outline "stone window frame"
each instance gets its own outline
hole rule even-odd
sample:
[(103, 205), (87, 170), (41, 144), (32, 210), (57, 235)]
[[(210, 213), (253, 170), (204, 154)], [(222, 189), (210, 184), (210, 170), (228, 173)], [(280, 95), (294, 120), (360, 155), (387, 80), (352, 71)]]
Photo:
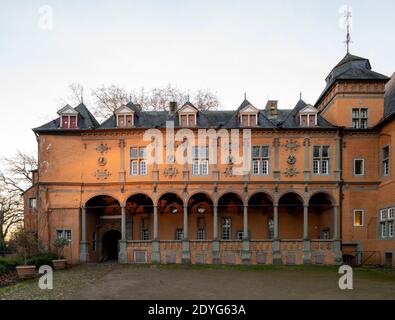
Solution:
[[(221, 224), (221, 240), (226, 241), (231, 241), (232, 239), (232, 218), (229, 216), (224, 216), (226, 217), (222, 217)], [(227, 219), (231, 220), (230, 221), (229, 232), (229, 239), (224, 239), (224, 222)]]
[[(35, 197), (29, 197), (28, 202), (28, 208), (32, 210), (38, 209), (37, 208), (37, 198)], [(34, 205), (32, 204), (32, 200), (34, 200)]]
[[(192, 151), (192, 159), (191, 172), (193, 176), (208, 176), (210, 171), (209, 164), (209, 146), (205, 145), (194, 145)], [(202, 156), (200, 150), (206, 148), (205, 157)], [(196, 154), (196, 148), (199, 148), (198, 154)], [(203, 166), (207, 170), (202, 170)]]
[[(384, 208), (380, 208), (378, 211), (378, 239), (383, 240), (394, 240), (395, 238), (395, 205), (391, 206), (385, 207)], [(392, 226), (392, 234), (390, 237), (390, 223)], [(383, 237), (382, 226), (384, 226), (385, 234)], [(383, 220), (383, 211), (385, 211), (385, 217)], [(390, 209), (392, 212), (392, 217), (390, 217)]]
[[(64, 233), (66, 234), (65, 238), (70, 242), (68, 243), (71, 243), (73, 238), (73, 233), (71, 228), (58, 228), (54, 229), (56, 230), (56, 238), (60, 238), (63, 237), (59, 235), (59, 232)], [(70, 236), (68, 237), (67, 235), (66, 232), (69, 232)]]
[[(361, 208), (357, 209), (353, 209), (353, 227), (364, 227), (365, 225), (365, 210)], [(356, 220), (355, 219), (356, 215), (355, 215), (357, 211), (362, 212), (362, 223), (361, 225), (357, 225), (355, 224)]]
[(183, 228), (176, 228), (175, 233), (175, 239), (176, 241), (180, 241), (183, 240), (184, 232), (183, 233)]
[[(381, 172), (381, 176), (384, 177), (389, 177), (391, 174), (391, 148), (390, 144), (386, 144), (382, 146), (381, 151), (380, 158), (381, 156), (380, 162)], [(387, 160), (388, 162), (388, 174), (385, 174), (384, 160), (385, 161)], [(388, 147), (388, 158), (384, 159), (384, 149), (386, 148)]]
[[(146, 151), (147, 153), (147, 147), (145, 146), (130, 146), (129, 151), (129, 175), (134, 176), (146, 176), (148, 173), (147, 156)], [(137, 157), (133, 156), (132, 153), (132, 149), (137, 149)], [(137, 165), (137, 170), (135, 173), (133, 165), (135, 162)], [(141, 150), (143, 150), (143, 155), (141, 154)], [(144, 168), (144, 172), (143, 170), (142, 168)]]
[[(253, 176), (269, 176), (270, 174), (271, 165), (270, 160), (271, 150), (270, 145), (266, 144), (257, 145), (253, 145), (251, 149), (251, 158), (252, 163), (251, 172)], [(254, 157), (253, 152), (254, 147), (258, 147), (262, 148), (263, 147), (267, 147), (268, 150), (267, 157), (263, 157), (261, 153), (258, 157)], [(254, 161), (259, 161), (258, 164), (258, 172), (256, 175), (254, 172)], [(267, 162), (267, 173), (263, 173), (262, 168), (263, 170), (263, 162)]]
[[(367, 175), (366, 174), (366, 163), (365, 158), (361, 157), (356, 157), (354, 158), (353, 159), (353, 176), (359, 177)], [(363, 164), (363, 169), (361, 174), (356, 174), (355, 171), (356, 167), (355, 164), (357, 160), (362, 160)]]
[[(351, 127), (354, 129), (367, 129), (368, 127), (369, 112), (369, 108), (367, 107), (353, 107), (351, 111), (352, 112), (351, 116), (352, 120)], [(361, 115), (362, 110), (366, 110), (366, 117), (361, 118), (363, 117)], [(362, 127), (362, 121), (365, 120), (366, 120), (366, 127)], [(354, 111), (355, 111), (358, 110), (358, 117), (354, 117)], [(354, 125), (354, 121), (358, 121), (358, 125), (356, 128)]]
[[(331, 176), (332, 169), (331, 160), (332, 157), (331, 146), (330, 144), (313, 144), (312, 147), (312, 173), (313, 176)], [(328, 157), (325, 157), (325, 160), (328, 160), (328, 173), (323, 174), (322, 171), (322, 161), (323, 159), (322, 154), (322, 150), (324, 146), (328, 146)], [(314, 161), (317, 161), (315, 160), (319, 160), (319, 173), (314, 173)], [(320, 153), (319, 157), (314, 157), (314, 148), (316, 147), (320, 147)]]

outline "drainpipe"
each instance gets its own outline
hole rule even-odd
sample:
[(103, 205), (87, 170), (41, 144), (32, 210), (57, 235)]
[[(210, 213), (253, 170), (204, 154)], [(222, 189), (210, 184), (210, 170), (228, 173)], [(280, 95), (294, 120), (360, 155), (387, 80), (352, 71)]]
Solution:
[(342, 234), (343, 228), (343, 222), (342, 218), (343, 214), (343, 187), (344, 183), (343, 176), (343, 150), (344, 144), (343, 146), (344, 129), (345, 128), (341, 127), (339, 132), (340, 146), (340, 172), (339, 193), (339, 214), (340, 226), (339, 231), (340, 239), (340, 246), (342, 246), (343, 232)]

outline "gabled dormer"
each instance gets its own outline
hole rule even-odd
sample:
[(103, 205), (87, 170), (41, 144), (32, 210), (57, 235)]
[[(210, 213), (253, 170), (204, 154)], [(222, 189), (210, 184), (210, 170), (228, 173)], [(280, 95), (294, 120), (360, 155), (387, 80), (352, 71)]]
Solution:
[(240, 126), (247, 127), (257, 126), (258, 124), (258, 118), (259, 110), (252, 105), (250, 103), (240, 110), (238, 115)]
[(187, 102), (178, 110), (179, 122), (180, 126), (183, 127), (192, 127), (197, 125), (197, 116), (198, 110), (194, 105), (189, 102)]
[(135, 112), (130, 108), (128, 106), (124, 105), (115, 110), (116, 123), (118, 128), (131, 128), (134, 126), (135, 116)]
[(298, 114), (299, 122), (301, 127), (313, 127), (317, 126), (317, 118), (318, 110), (311, 105), (309, 103), (308, 105), (301, 110), (300, 110)]
[(60, 117), (60, 127), (63, 129), (74, 129), (78, 128), (78, 117), (79, 113), (73, 108), (69, 105), (68, 104), (58, 111), (58, 113)]

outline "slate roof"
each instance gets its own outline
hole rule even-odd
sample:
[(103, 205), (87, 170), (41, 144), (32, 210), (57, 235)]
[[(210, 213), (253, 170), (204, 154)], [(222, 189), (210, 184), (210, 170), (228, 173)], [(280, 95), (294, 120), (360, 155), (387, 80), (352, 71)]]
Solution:
[(317, 106), (325, 94), (332, 86), (336, 81), (343, 80), (356, 80), (360, 81), (371, 80), (376, 80), (386, 82), (391, 78), (371, 70), (372, 68), (369, 59), (364, 58), (360, 57), (347, 53), (345, 57), (335, 66), (329, 74), (326, 79), (326, 86), (317, 101), (315, 105)]
[[(327, 84), (316, 104), (316, 106), (324, 95), (337, 80), (379, 80), (387, 83), (390, 78), (371, 70), (370, 60), (350, 54), (347, 54), (332, 70), (326, 79)], [(269, 117), (266, 109), (259, 109), (257, 128), (272, 129), (280, 128), (285, 129), (307, 129), (299, 125), (298, 112), (308, 105), (303, 100), (299, 100), (293, 109), (278, 109), (277, 118)], [(251, 104), (246, 98), (236, 110), (210, 111), (201, 111), (197, 112), (197, 128), (241, 128), (238, 117), (238, 112)], [(74, 109), (79, 112), (78, 119), (78, 129), (64, 129), (60, 128), (60, 117), (40, 127), (33, 129), (37, 133), (48, 131), (62, 131), (98, 129), (116, 129), (116, 117), (114, 114), (100, 125), (85, 105), (82, 103)], [(168, 111), (142, 111), (140, 106), (130, 102), (126, 105), (134, 111), (135, 121), (135, 128), (166, 128), (166, 121), (174, 121), (174, 127), (180, 127), (178, 113), (172, 113)], [(387, 120), (395, 115), (395, 80), (393, 85), (388, 87), (385, 94), (385, 114), (382, 122)], [(326, 121), (318, 112), (317, 123), (317, 127), (327, 129), (337, 127)], [(186, 105), (194, 106), (189, 101)]]
[[(86, 106), (82, 103), (80, 104), (74, 108), (79, 114), (78, 115), (78, 129), (92, 129), (96, 128), (100, 126), (99, 122), (98, 122)], [(41, 126), (37, 128), (33, 129), (33, 131), (38, 132), (57, 130), (65, 130), (61, 128), (60, 127), (60, 117), (58, 117), (58, 118)], [(72, 130), (78, 130), (76, 129), (69, 129)]]

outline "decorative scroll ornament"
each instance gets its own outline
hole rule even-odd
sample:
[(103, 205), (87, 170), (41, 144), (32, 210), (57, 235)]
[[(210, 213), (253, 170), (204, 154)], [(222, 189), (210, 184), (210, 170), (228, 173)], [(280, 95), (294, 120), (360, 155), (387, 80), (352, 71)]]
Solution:
[(288, 164), (290, 165), (294, 165), (296, 162), (296, 157), (293, 155), (289, 155), (287, 161)]
[(178, 172), (178, 169), (174, 167), (171, 166), (164, 169), (164, 175), (170, 178), (177, 176)]
[(101, 166), (105, 166), (107, 163), (107, 159), (104, 157), (99, 157), (98, 160), (98, 165)]
[(100, 144), (96, 147), (96, 149), (97, 151), (102, 154), (106, 152), (110, 149), (107, 145), (107, 144), (102, 143)]
[(99, 169), (95, 171), (94, 176), (99, 180), (105, 180), (112, 174), (106, 169)]
[(230, 165), (225, 169), (224, 173), (226, 177), (232, 177), (234, 176), (233, 167), (234, 166)]
[(288, 151), (292, 153), (296, 151), (300, 146), (298, 142), (296, 140), (292, 139), (288, 140), (286, 140), (286, 144), (285, 142), (284, 146), (287, 152)]
[(299, 173), (296, 168), (292, 167), (287, 168), (284, 172), (284, 175), (287, 177), (293, 177), (297, 175)]

